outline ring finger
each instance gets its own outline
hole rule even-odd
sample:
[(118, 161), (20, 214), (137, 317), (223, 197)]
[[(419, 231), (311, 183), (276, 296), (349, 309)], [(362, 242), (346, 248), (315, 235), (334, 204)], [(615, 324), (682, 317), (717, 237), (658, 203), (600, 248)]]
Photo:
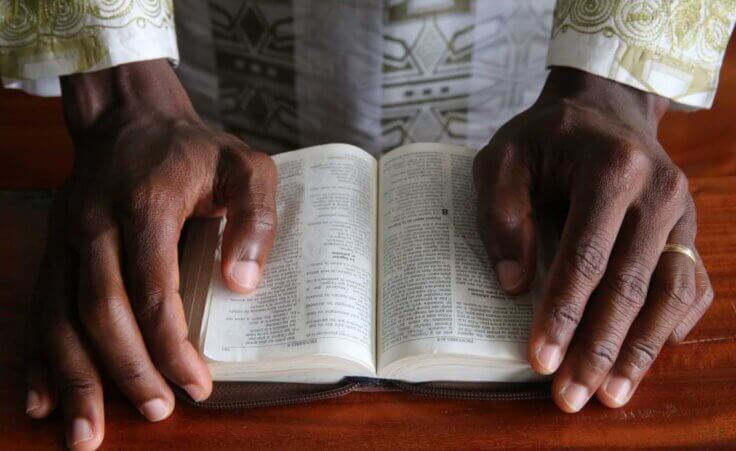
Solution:
[(616, 242), (606, 273), (591, 299), (571, 348), (554, 381), (553, 390), (555, 400), (562, 409), (569, 412), (579, 411), (596, 391), (614, 364), (630, 327), (637, 317), (646, 300), (651, 278), (669, 233), (677, 220), (660, 217), (648, 219), (638, 207), (628, 213)]
[[(598, 399), (605, 405), (612, 407), (619, 407), (627, 403), (673, 331), (687, 313), (691, 306), (695, 297), (695, 261), (683, 253), (668, 252), (662, 254), (654, 274), (648, 301), (630, 329), (615, 364), (597, 392)], [(678, 223), (669, 236), (668, 243), (682, 244), (693, 250), (694, 230), (694, 221), (690, 220), (691, 215), (686, 214)]]

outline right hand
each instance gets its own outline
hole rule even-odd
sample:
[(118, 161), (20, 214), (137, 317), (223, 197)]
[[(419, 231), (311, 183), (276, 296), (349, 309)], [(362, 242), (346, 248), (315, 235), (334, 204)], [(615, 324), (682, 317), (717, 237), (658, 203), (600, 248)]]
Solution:
[[(542, 374), (555, 374), (552, 389), (553, 400), (565, 412), (577, 412), (595, 395), (606, 407), (621, 407), (629, 401), (665, 344), (681, 342), (712, 303), (713, 291), (705, 268), (695, 249), (696, 212), (685, 175), (671, 160), (657, 138), (658, 122), (670, 104), (666, 99), (579, 70), (554, 67), (537, 102), (504, 125), (475, 159), (475, 179), (479, 197), (480, 234), (495, 266), (500, 284), (509, 295), (528, 290), (536, 271), (536, 230), (542, 206), (564, 214), (559, 244), (548, 273), (529, 337), (528, 357), (533, 369)], [(681, 253), (662, 253), (666, 243), (680, 244), (694, 251), (694, 261)]]
[(49, 237), (34, 301), (28, 375), (28, 415), (43, 419), (61, 403), (69, 447), (81, 450), (98, 448), (104, 436), (104, 410), (100, 373), (106, 370), (127, 398), (150, 422), (168, 418), (174, 407), (174, 397), (166, 379), (186, 390), (194, 400), (207, 399), (212, 389), (211, 375), (203, 359), (187, 339), (187, 327), (180, 296), (177, 245), (184, 221), (191, 216), (228, 216), (222, 247), (222, 275), (230, 288), (245, 294), (256, 287), (274, 239), (276, 219), (275, 196), (277, 177), (274, 162), (266, 155), (252, 149), (233, 136), (211, 130), (199, 119), (177, 78), (165, 60), (159, 60), (125, 65), (94, 73), (65, 77), (62, 82), (66, 120), (77, 151), (73, 173), (55, 200), (51, 216)]

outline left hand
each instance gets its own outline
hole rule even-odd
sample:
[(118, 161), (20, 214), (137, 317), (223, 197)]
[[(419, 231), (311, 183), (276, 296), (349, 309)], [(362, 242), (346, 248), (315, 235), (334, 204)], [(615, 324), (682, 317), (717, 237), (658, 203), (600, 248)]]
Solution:
[[(657, 125), (668, 106), (668, 100), (574, 69), (553, 68), (537, 103), (505, 124), (475, 159), (474, 176), (479, 197), (480, 234), (494, 264), (501, 286), (512, 295), (527, 290), (536, 273), (535, 206), (559, 202), (569, 206), (558, 250), (551, 265), (529, 340), (528, 357), (533, 368), (543, 374), (555, 373), (552, 396), (562, 411), (578, 412), (594, 394), (608, 407), (619, 407), (628, 402), (665, 343), (681, 341), (709, 307), (714, 295), (708, 277), (694, 245), (696, 229), (695, 207), (683, 172), (672, 162), (657, 139)], [(661, 253), (666, 243), (678, 243), (695, 251), (695, 262), (682, 253)]]
[(68, 447), (76, 451), (97, 449), (106, 431), (102, 377), (106, 372), (132, 404), (148, 421), (161, 421), (172, 413), (176, 400), (168, 383), (178, 385), (197, 401), (205, 400), (212, 391), (211, 375), (205, 360), (189, 341), (185, 311), (179, 291), (178, 243), (185, 219), (195, 216), (227, 216), (222, 242), (221, 276), (231, 290), (247, 293), (256, 288), (275, 237), (277, 171), (272, 159), (231, 135), (210, 129), (199, 117), (168, 61), (161, 59), (124, 64), (103, 70), (61, 77), (64, 111), (76, 152), (73, 171), (55, 200), (49, 223), (49, 237), (37, 286), (29, 337), (27, 415), (42, 419), (57, 409), (65, 426)]

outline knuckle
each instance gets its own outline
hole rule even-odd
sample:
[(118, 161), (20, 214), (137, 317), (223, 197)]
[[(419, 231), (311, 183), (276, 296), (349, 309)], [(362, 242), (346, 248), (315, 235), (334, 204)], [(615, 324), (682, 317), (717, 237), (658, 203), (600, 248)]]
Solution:
[(634, 366), (639, 371), (643, 371), (650, 367), (658, 355), (659, 349), (651, 340), (643, 339), (634, 340), (627, 348), (626, 355), (628, 363)]
[(558, 302), (551, 310), (551, 317), (554, 322), (563, 326), (564, 327), (573, 328), (577, 327), (581, 320), (582, 316), (580, 310), (568, 302)]
[(625, 170), (629, 170), (633, 173), (637, 173), (642, 169), (646, 168), (650, 160), (649, 155), (643, 149), (644, 146), (635, 138), (628, 137), (618, 142), (616, 148), (618, 152), (618, 159), (620, 163), (620, 167)]
[(589, 350), (585, 355), (584, 362), (587, 367), (597, 373), (603, 373), (607, 371), (612, 367), (616, 360), (618, 352), (618, 346), (614, 341), (607, 339), (601, 339), (590, 344)]
[(125, 315), (124, 300), (116, 297), (106, 297), (102, 298), (97, 298), (80, 300), (80, 307), (79, 312), (80, 318), (86, 329), (96, 335), (104, 332), (115, 325), (123, 321)]
[(168, 150), (170, 155), (177, 155), (172, 159), (168, 158), (158, 162), (160, 168), (163, 170), (169, 169), (179, 164), (186, 158), (195, 152), (199, 153), (204, 151), (209, 152), (215, 149), (213, 141), (213, 134), (205, 128), (200, 128), (187, 119), (176, 118), (168, 120), (168, 126), (174, 131), (168, 135), (165, 145)]
[(265, 204), (260, 204), (260, 205), (252, 207), (250, 212), (244, 221), (248, 227), (255, 232), (268, 232), (276, 228), (277, 220), (277, 214), (275, 210), (272, 206)]
[(495, 230), (513, 231), (517, 230), (521, 227), (524, 220), (520, 215), (516, 214), (509, 209), (502, 206), (498, 206), (488, 210), (480, 218), (480, 223), (485, 227)]
[(611, 155), (610, 166), (612, 170), (606, 171), (601, 179), (612, 193), (620, 194), (635, 191), (641, 187), (651, 169), (651, 160), (648, 154), (641, 150), (641, 146), (635, 142), (625, 141), (613, 143), (614, 150)]
[(276, 176), (277, 168), (275, 163), (273, 159), (267, 154), (261, 151), (253, 151), (250, 155), (251, 162), (255, 169), (259, 172), (266, 173), (266, 175)]
[(562, 99), (561, 106), (559, 109), (558, 123), (560, 124), (560, 128), (566, 129), (571, 127), (577, 122), (579, 118), (579, 114), (578, 109), (573, 102), (569, 99)]
[(146, 184), (141, 183), (129, 188), (124, 194), (123, 205), (126, 209), (132, 213), (136, 213), (147, 210), (152, 200), (156, 195), (155, 190)]
[(473, 167), (474, 178), (476, 179), (476, 183), (481, 184), (494, 183), (503, 168), (507, 168), (515, 164), (518, 158), (515, 148), (512, 144), (504, 139), (500, 139), (495, 136), (488, 145), (480, 152), (476, 156), (474, 160)]
[(618, 144), (617, 149), (616, 159), (618, 170), (618, 175), (624, 178), (633, 178), (641, 176), (646, 170), (650, 168), (651, 164), (649, 155), (641, 149), (641, 145), (635, 141), (625, 141)]
[(495, 166), (500, 169), (510, 167), (517, 163), (518, 156), (515, 147), (509, 142), (505, 143), (500, 143), (496, 146), (494, 148), (491, 155), (495, 162)]
[(60, 374), (60, 383), (59, 387), (62, 397), (62, 398), (77, 397), (87, 398), (95, 395), (98, 391), (98, 385), (93, 377), (88, 373), (78, 370), (70, 370)]
[(651, 210), (656, 210), (657, 217), (680, 219), (683, 216), (689, 228), (694, 226), (695, 218), (694, 205), (692, 205), (691, 197), (688, 186), (688, 179), (680, 169), (671, 164), (661, 164), (650, 182), (649, 192), (645, 198), (645, 205), (648, 205)]
[(157, 322), (162, 316), (162, 312), (167, 296), (166, 292), (163, 290), (153, 290), (144, 293), (136, 297), (135, 307), (136, 309), (136, 315), (141, 322)]
[(667, 300), (666, 307), (669, 310), (678, 317), (680, 317), (686, 313), (691, 306), (695, 296), (695, 288), (691, 283), (680, 281), (669, 281), (663, 288), (663, 293)]
[(107, 213), (104, 208), (96, 204), (90, 203), (85, 203), (76, 210), (75, 215), (74, 225), (72, 229), (87, 242), (91, 241), (98, 237), (103, 231), (107, 229), (108, 223), (108, 218)]
[(168, 369), (171, 371), (177, 371), (177, 369), (182, 367), (182, 364), (186, 355), (184, 349), (187, 342), (186, 336), (182, 336), (178, 337), (172, 337), (171, 343), (167, 348), (161, 347), (162, 348), (152, 350), (151, 355), (155, 363), (158, 368)]
[(168, 212), (180, 207), (179, 202), (176, 200), (177, 196), (172, 194), (171, 190), (163, 185), (148, 181), (139, 183), (134, 186), (128, 188), (124, 191), (119, 207), (121, 211), (125, 216), (134, 226), (141, 227), (145, 227), (153, 214), (158, 216), (163, 212)]
[(634, 266), (617, 273), (606, 281), (607, 288), (613, 292), (618, 297), (622, 300), (627, 302), (631, 306), (638, 310), (644, 303), (648, 289), (648, 280), (643, 269), (636, 266)]
[(655, 180), (655, 185), (658, 189), (660, 196), (666, 204), (681, 204), (686, 207), (686, 200), (689, 194), (689, 182), (683, 171), (671, 164), (667, 164), (662, 166), (657, 172)]
[(592, 237), (581, 242), (569, 255), (568, 264), (572, 272), (588, 282), (597, 283), (602, 277), (606, 268), (608, 259), (607, 254), (608, 244), (605, 239), (598, 237)]
[(276, 166), (272, 158), (264, 152), (249, 147), (243, 144), (234, 148), (232, 152), (239, 171), (244, 174), (249, 175), (257, 173), (276, 176)]
[(247, 193), (247, 196), (255, 207), (262, 205), (275, 203), (275, 194), (278, 175), (277, 167), (273, 159), (266, 153), (250, 149), (244, 145), (237, 148), (231, 148), (224, 151), (221, 157), (221, 164), (224, 170), (218, 171), (217, 191), (221, 193), (223, 199), (242, 198), (243, 193)]
[(129, 362), (124, 362), (116, 367), (113, 375), (116, 381), (122, 385), (137, 385), (143, 382), (146, 377), (146, 369), (144, 364), (134, 361), (127, 361)]

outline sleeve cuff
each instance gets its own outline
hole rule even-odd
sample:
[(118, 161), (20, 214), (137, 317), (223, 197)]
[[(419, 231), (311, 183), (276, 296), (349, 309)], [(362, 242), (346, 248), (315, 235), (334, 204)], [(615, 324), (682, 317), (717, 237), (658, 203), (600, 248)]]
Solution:
[(168, 45), (162, 42), (141, 43), (143, 47), (133, 51), (129, 49), (111, 49), (108, 58), (85, 70), (68, 69), (74, 65), (74, 60), (55, 59), (42, 67), (37, 67), (38, 74), (48, 73), (59, 74), (52, 76), (41, 76), (18, 79), (10, 77), (2, 76), (2, 82), (5, 88), (12, 89), (19, 89), (29, 94), (44, 97), (56, 97), (61, 95), (60, 76), (78, 73), (91, 72), (129, 63), (156, 59), (167, 58), (172, 65), (177, 66), (180, 61), (175, 39)]
[[(77, 24), (75, 33), (54, 35), (52, 29), (48, 37), (29, 33), (24, 39), (13, 40), (3, 39), (3, 24), (0, 24), (0, 72), (4, 86), (11, 88), (18, 88), (35, 95), (50, 96), (60, 95), (59, 76), (95, 71), (132, 62), (166, 58), (174, 65), (178, 64), (179, 58), (171, 4), (162, 0), (158, 0), (159, 9), (151, 11), (143, 9), (130, 11), (124, 16), (117, 16), (112, 19), (101, 19), (99, 10), (96, 15), (89, 13)], [(23, 11), (29, 17), (33, 17), (33, 12)]]
[[(583, 14), (588, 12), (581, 1), (572, 0), (558, 3), (555, 13), (555, 21), (548, 53), (547, 65), (576, 68), (648, 92), (668, 98), (680, 106), (689, 109), (711, 108), (718, 84), (719, 74), (729, 37), (733, 28), (736, 11), (725, 11), (720, 17), (708, 9), (710, 2), (694, 2), (702, 8), (696, 11), (695, 20), (688, 16), (692, 22), (677, 24), (685, 15), (681, 13), (695, 3), (673, 1), (669, 9), (647, 11), (634, 9), (635, 2), (628, 0), (601, 2), (610, 8), (601, 10), (595, 21)], [(679, 35), (683, 30), (690, 34)]]

